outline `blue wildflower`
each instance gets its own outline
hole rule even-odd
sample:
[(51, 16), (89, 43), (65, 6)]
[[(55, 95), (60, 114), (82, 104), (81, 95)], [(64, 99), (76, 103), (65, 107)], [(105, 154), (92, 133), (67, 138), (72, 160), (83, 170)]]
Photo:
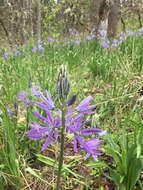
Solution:
[(37, 47), (34, 47), (32, 50), (33, 53), (36, 53), (37, 51)]
[(4, 59), (8, 58), (11, 54), (10, 52), (5, 52), (3, 56)]
[(13, 115), (13, 113), (11, 109), (7, 109), (8, 115), (11, 116)]

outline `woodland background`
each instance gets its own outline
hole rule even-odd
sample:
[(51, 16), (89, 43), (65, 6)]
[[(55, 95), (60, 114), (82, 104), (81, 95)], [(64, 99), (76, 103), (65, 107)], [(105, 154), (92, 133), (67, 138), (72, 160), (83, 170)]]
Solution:
[(21, 44), (25, 44), (29, 39), (44, 39), (48, 36), (55, 38), (59, 37), (61, 38), (66, 37), (71, 29), (74, 29), (80, 33), (84, 34), (94, 32), (97, 36), (99, 29), (106, 30), (108, 38), (114, 38), (119, 30), (124, 31), (130, 27), (132, 29), (136, 29), (142, 27), (143, 9), (143, 0), (78, 0), (0, 0), (0, 34), (1, 44), (7, 44), (7, 42), (12, 46)]

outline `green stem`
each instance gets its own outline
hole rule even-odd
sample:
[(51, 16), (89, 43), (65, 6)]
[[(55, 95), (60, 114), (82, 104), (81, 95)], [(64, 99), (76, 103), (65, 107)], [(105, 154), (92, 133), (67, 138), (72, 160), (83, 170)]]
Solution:
[(57, 181), (56, 186), (56, 190), (59, 190), (59, 186), (60, 182), (61, 172), (63, 164), (64, 156), (64, 137), (65, 123), (65, 106), (63, 102), (62, 111), (62, 124), (61, 135), (61, 139), (60, 154), (58, 166)]

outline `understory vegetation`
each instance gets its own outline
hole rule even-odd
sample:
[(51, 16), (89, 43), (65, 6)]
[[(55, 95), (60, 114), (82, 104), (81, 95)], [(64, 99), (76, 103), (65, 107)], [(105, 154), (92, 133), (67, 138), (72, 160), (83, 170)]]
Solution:
[[(35, 46), (31, 43), (21, 47), (17, 47), (9, 52), (1, 49), (0, 55), (0, 157), (0, 190), (13, 190), (17, 189), (24, 190), (39, 190), (54, 189), (56, 182), (59, 153), (60, 149), (59, 147), (60, 143), (53, 140), (49, 146), (43, 151), (40, 150), (45, 140), (38, 141), (34, 141), (27, 137), (26, 133), (30, 128), (29, 124), (34, 121), (38, 121), (33, 113), (35, 109), (35, 102), (37, 97), (31, 93), (31, 88), (40, 89), (41, 92), (49, 91), (55, 106), (60, 107), (60, 103), (56, 88), (59, 69), (61, 65), (67, 66), (68, 78), (70, 86), (69, 98), (76, 94), (76, 99), (73, 105), (74, 108), (84, 99), (89, 96), (92, 96), (92, 104), (96, 105), (96, 113), (86, 115), (84, 119), (91, 120), (84, 127), (84, 129), (97, 128), (105, 132), (104, 136), (97, 137), (104, 143), (100, 147), (102, 154), (98, 156), (98, 160), (94, 160), (92, 156), (85, 159), (85, 153), (83, 149), (79, 149), (78, 152), (74, 152), (73, 138), (72, 134), (65, 135), (64, 154), (64, 161), (60, 185), (62, 189), (109, 190), (113, 190), (117, 189), (122, 190), (143, 190), (143, 52), (143, 43), (142, 30), (140, 30), (140, 35), (129, 35), (120, 43), (114, 41), (103, 43), (93, 37), (86, 39), (76, 39), (76, 37), (70, 41), (55, 41), (51, 39), (44, 42), (40, 42)], [(45, 112), (38, 107), (36, 110), (44, 117), (46, 117)], [(26, 92), (26, 98), (20, 99), (19, 92)], [(92, 134), (92, 138), (96, 138), (96, 134)], [(78, 142), (78, 148), (80, 147)]]

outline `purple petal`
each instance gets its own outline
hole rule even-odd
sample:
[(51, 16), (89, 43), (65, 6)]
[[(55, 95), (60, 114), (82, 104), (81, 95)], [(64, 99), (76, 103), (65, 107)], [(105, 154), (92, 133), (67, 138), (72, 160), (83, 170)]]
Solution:
[(51, 126), (52, 125), (53, 126), (54, 125), (54, 121), (53, 117), (51, 113), (47, 108), (46, 110), (46, 114), (49, 120)]
[(86, 144), (88, 143), (84, 142), (80, 136), (77, 136), (77, 138), (82, 148), (88, 153), (90, 153), (91, 152), (90, 147)]
[(67, 111), (66, 118), (66, 122), (67, 124), (70, 120), (72, 116), (72, 106), (69, 106), (68, 113)]
[(41, 90), (39, 86), (35, 87), (37, 86), (32, 86), (31, 91), (31, 95), (34, 96), (38, 97), (42, 94)]
[(93, 159), (96, 161), (98, 161), (98, 159), (97, 155), (92, 155)]
[(81, 111), (79, 112), (83, 112), (91, 110), (96, 108), (96, 105), (92, 105), (94, 106), (84, 107), (79, 110)]
[(61, 125), (61, 121), (57, 116), (54, 126), (55, 128), (59, 127)]
[(104, 136), (107, 132), (105, 129), (104, 131), (103, 131), (98, 134), (96, 134), (100, 137)]
[(82, 118), (81, 116), (77, 122), (76, 122), (75, 126), (75, 130), (78, 131), (79, 131), (81, 124)]
[(54, 104), (50, 94), (46, 89), (46, 94), (49, 101), (49, 103), (51, 107), (51, 109), (54, 109)]
[(100, 133), (102, 131), (99, 129), (92, 128), (90, 129), (83, 129), (81, 132), (81, 134), (86, 136), (90, 135), (94, 133)]
[(33, 114), (39, 119), (48, 125), (51, 123), (45, 118), (46, 117), (41, 116), (38, 112), (34, 111), (33, 110)]
[(70, 123), (73, 123), (77, 121), (84, 116), (82, 115), (84, 114), (80, 114), (78, 115), (70, 121), (72, 122)]
[(18, 97), (18, 101), (23, 101), (26, 97), (27, 99), (26, 90), (25, 92), (21, 91), (20, 93), (19, 91)]
[(39, 102), (35, 102), (36, 105), (42, 109), (46, 110), (47, 108), (47, 106), (46, 105)]
[(32, 123), (34, 124), (29, 124), (30, 127), (36, 129), (36, 128), (39, 129), (41, 127), (39, 123), (35, 122)]
[(82, 112), (85, 114), (93, 114), (97, 112), (95, 111), (91, 112)]
[(54, 130), (55, 142), (57, 142), (58, 138), (58, 134), (56, 130)]
[(92, 119), (88, 119), (90, 120), (87, 120), (81, 124), (80, 129), (84, 126), (88, 124), (86, 123), (89, 123), (91, 120), (92, 122)]
[(77, 144), (77, 140), (75, 136), (74, 137), (74, 152), (78, 152)]
[(92, 96), (89, 96), (82, 101), (81, 102), (75, 109), (76, 111), (80, 111), (80, 109), (81, 109), (88, 106), (92, 98)]
[(43, 145), (41, 151), (45, 150), (47, 146), (51, 143), (52, 138), (53, 130), (51, 130), (48, 137), (46, 141)]
[(84, 158), (85, 161), (87, 158), (89, 158), (90, 154), (88, 153), (87, 153)]
[(26, 132), (26, 134), (40, 134), (42, 135), (48, 132), (46, 131), (49, 131), (49, 128), (45, 127), (42, 127), (38, 129), (32, 129)]
[(46, 105), (45, 104), (46, 108), (47, 109), (53, 109), (53, 107), (51, 106), (49, 101), (42, 95), (41, 94), (41, 98)]
[(36, 134), (38, 135), (27, 135), (26, 137), (33, 140), (40, 140), (46, 137), (41, 135)]
[[(41, 98), (42, 100), (46, 105), (43, 104), (42, 106), (43, 108), (41, 109), (46, 109), (53, 110), (54, 109), (54, 105), (52, 100), (51, 97), (51, 96), (47, 90), (46, 89), (46, 94), (48, 99), (46, 99), (43, 95), (42, 93)], [(39, 105), (41, 106), (40, 103)]]

